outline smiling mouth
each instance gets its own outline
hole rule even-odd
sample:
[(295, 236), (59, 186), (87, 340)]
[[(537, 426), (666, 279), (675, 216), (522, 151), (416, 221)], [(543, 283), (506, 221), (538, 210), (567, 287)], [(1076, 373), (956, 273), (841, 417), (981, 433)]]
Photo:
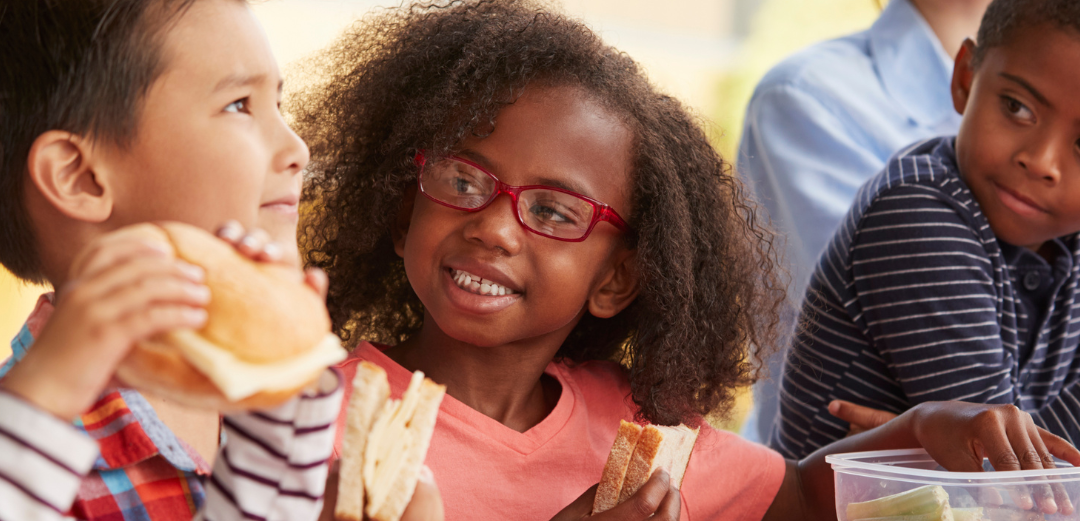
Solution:
[(450, 269), (450, 275), (452, 279), (458, 287), (468, 292), (480, 295), (491, 296), (497, 296), (512, 295), (517, 293), (511, 289), (491, 281), (461, 270)]
[(1030, 199), (1012, 190), (1000, 185), (995, 184), (1003, 203), (1014, 211), (1022, 215), (1035, 215), (1048, 213), (1046, 210)]

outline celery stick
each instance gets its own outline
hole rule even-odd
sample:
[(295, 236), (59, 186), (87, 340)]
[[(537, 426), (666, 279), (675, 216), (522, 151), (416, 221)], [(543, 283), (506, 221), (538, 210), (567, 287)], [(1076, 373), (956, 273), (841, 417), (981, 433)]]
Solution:
[(948, 494), (941, 486), (933, 485), (928, 485), (901, 493), (870, 501), (858, 503), (852, 503), (847, 506), (846, 514), (849, 521), (864, 520), (879, 518), (894, 518), (904, 516), (931, 515), (925, 521), (955, 521), (948, 500)]
[(954, 521), (985, 521), (987, 520), (982, 507), (978, 508), (953, 508), (952, 510)]

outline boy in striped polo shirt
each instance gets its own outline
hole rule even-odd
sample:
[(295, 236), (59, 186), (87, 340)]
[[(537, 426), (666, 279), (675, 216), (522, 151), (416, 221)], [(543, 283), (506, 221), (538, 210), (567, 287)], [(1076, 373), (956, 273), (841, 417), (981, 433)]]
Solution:
[(968, 39), (957, 57), (952, 84), (954, 106), (964, 116), (958, 135), (920, 142), (894, 156), (883, 171), (865, 185), (816, 266), (802, 309), (802, 325), (786, 358), (781, 385), (781, 410), (769, 442), (787, 457), (802, 457), (848, 433), (849, 424), (829, 414), (830, 402), (842, 400), (896, 414), (924, 401), (954, 400), (1012, 404), (1032, 415), (1036, 423), (1075, 444), (1080, 441), (1080, 295), (1077, 290), (1080, 260), (1080, 66), (1080, 3), (1073, 0), (995, 0), (988, 8), (975, 44)]
[[(172, 259), (139, 240), (108, 235), (110, 231), (138, 222), (175, 219), (211, 229), (235, 219), (221, 234), (247, 255), (261, 260), (296, 259), (297, 204), (309, 150), (284, 122), (279, 110), (281, 76), (261, 29), (243, 0), (21, 0), (0, 2), (0, 224), (0, 263), (25, 281), (49, 282), (58, 292), (44, 296), (12, 345), (14, 355), (0, 370), (0, 521), (72, 518), (105, 520), (276, 519), (305, 520), (319, 517), (342, 393), (340, 373), (327, 369), (316, 387), (274, 410), (220, 417), (216, 411), (196, 411), (116, 385), (111, 376), (133, 343), (173, 328), (202, 326), (210, 296), (200, 269)], [(92, 242), (96, 245), (79, 274), (68, 273), (74, 256)], [(325, 278), (309, 273), (309, 284), (325, 291)], [(244, 227), (267, 232), (245, 234)]]

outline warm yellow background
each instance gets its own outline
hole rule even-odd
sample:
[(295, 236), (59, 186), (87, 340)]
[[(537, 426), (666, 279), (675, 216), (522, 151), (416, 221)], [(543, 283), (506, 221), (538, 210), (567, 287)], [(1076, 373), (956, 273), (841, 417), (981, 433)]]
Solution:
[[(706, 121), (719, 149), (727, 157), (733, 157), (740, 133), (744, 108), (757, 81), (778, 60), (809, 43), (869, 26), (880, 10), (876, 0), (621, 0), (563, 0), (566, 12), (584, 20), (607, 40), (639, 61), (657, 85), (686, 102)], [(275, 54), (285, 67), (325, 46), (350, 23), (373, 9), (398, 4), (398, 0), (266, 0), (251, 7), (265, 27)], [(14, 336), (43, 289), (18, 284), (10, 274), (0, 268), (0, 360), (10, 353), (7, 341)], [(302, 82), (303, 78), (291, 78), (287, 81)], [(730, 426), (739, 423), (738, 413)]]

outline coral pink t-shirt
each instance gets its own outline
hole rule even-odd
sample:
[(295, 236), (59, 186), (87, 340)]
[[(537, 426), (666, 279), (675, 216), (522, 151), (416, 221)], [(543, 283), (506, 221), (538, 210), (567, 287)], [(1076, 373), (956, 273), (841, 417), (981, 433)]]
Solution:
[[(445, 505), (446, 521), (548, 520), (599, 480), (621, 419), (631, 421), (634, 411), (625, 370), (612, 362), (591, 362), (574, 365), (550, 363), (545, 372), (559, 381), (563, 390), (555, 408), (545, 419), (522, 434), (448, 396), (443, 400), (426, 462), (433, 472)], [(703, 426), (681, 486), (681, 520), (760, 520), (777, 494), (785, 472), (785, 462), (778, 453), (730, 433)], [(387, 371), (393, 397), (400, 398), (412, 374), (369, 343), (361, 343), (347, 360), (338, 365), (351, 383), (358, 360), (375, 362)], [(335, 457), (339, 456), (344, 425), (345, 406), (352, 390), (348, 385), (335, 444)]]

